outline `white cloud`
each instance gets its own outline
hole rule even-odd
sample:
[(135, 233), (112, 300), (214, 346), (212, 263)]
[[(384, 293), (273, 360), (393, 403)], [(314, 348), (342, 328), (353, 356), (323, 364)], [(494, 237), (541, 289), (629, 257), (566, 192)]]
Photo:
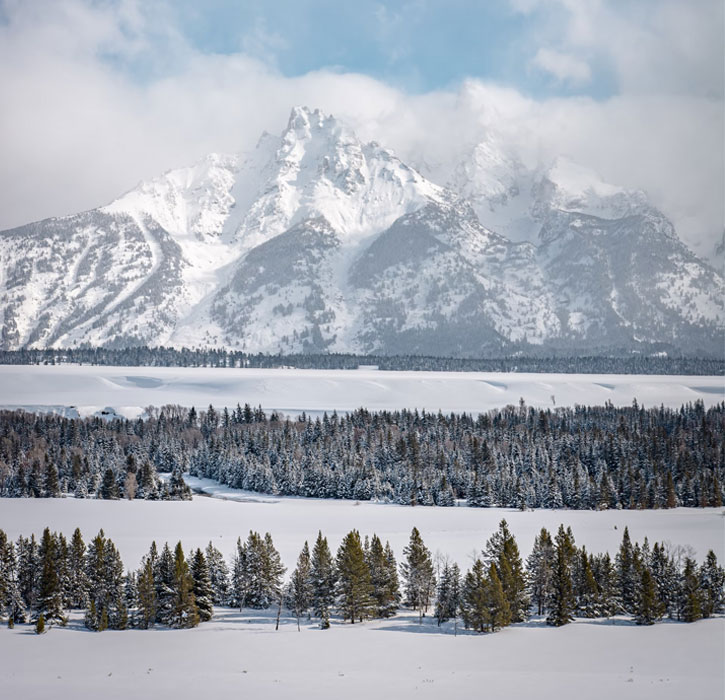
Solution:
[[(38, 0), (4, 6), (9, 22), (0, 26), (0, 154), (0, 228), (102, 205), (145, 178), (190, 162), (211, 151), (234, 151), (252, 148), (263, 130), (280, 132), (294, 103), (315, 106), (349, 120), (364, 138), (375, 139), (410, 159), (442, 159), (478, 138), (486, 128), (494, 128), (530, 164), (562, 153), (591, 166), (612, 182), (646, 189), (656, 204), (675, 220), (681, 236), (704, 253), (719, 237), (723, 229), (723, 98), (699, 93), (652, 94), (629, 91), (603, 102), (582, 98), (533, 100), (512, 89), (473, 80), (456, 90), (410, 95), (364, 75), (319, 71), (290, 79), (247, 55), (203, 55), (189, 47), (170, 24), (155, 21), (150, 29), (136, 2), (126, 1), (119, 6)], [(141, 61), (148, 72), (140, 80), (117, 68)]]
[(587, 62), (570, 54), (543, 47), (538, 50), (531, 62), (532, 66), (552, 75), (560, 83), (568, 83), (574, 85), (583, 85), (591, 81), (591, 70)]

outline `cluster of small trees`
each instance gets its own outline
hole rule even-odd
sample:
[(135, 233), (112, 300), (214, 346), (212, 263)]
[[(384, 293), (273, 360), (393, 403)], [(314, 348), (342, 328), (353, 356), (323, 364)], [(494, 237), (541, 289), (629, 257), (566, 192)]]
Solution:
[(401, 604), (418, 612), (420, 621), (432, 606), (439, 625), (451, 620), (477, 632), (491, 632), (534, 615), (544, 616), (548, 624), (561, 627), (577, 617), (594, 618), (626, 613), (638, 624), (651, 624), (665, 616), (688, 623), (725, 612), (725, 573), (711, 550), (699, 567), (686, 548), (673, 549), (663, 544), (632, 543), (627, 528), (614, 560), (608, 553), (593, 555), (575, 545), (573, 533), (561, 525), (555, 537), (542, 528), (524, 565), (516, 540), (503, 520), (464, 576), (457, 564), (446, 559), (435, 561), (415, 527), (398, 566), (392, 548), (376, 535), (362, 538), (356, 529), (346, 534), (334, 556), (321, 531), (311, 549), (306, 541), (288, 581), (284, 581), (285, 568), (270, 536), (251, 531), (245, 541), (238, 539), (230, 570), (221, 552), (211, 544), (186, 556), (180, 541), (173, 550), (167, 544), (159, 551), (153, 542), (138, 570), (125, 573), (117, 548), (102, 530), (87, 546), (77, 528), (70, 541), (46, 528), (39, 542), (33, 536), (12, 542), (0, 529), (0, 618), (7, 618), (9, 626), (31, 620), (41, 632), (47, 624), (66, 624), (68, 609), (85, 609), (85, 625), (92, 630), (139, 628), (161, 625), (179, 628), (192, 627), (211, 619), (214, 605), (261, 609), (277, 607), (277, 622), (284, 606), (296, 617), (298, 628), (302, 617), (318, 620), (321, 628), (328, 628), (333, 614), (352, 623), (395, 615)]
[(75, 530), (69, 543), (63, 534), (53, 533), (47, 527), (38, 543), (34, 535), (28, 538), (20, 536), (15, 544), (0, 529), (0, 617), (6, 617), (11, 628), (15, 623), (32, 621), (40, 632), (49, 624), (66, 625), (68, 610), (85, 609), (85, 626), (92, 630), (146, 628), (156, 623), (175, 627), (189, 627), (212, 618), (211, 582), (204, 554), (198, 550), (187, 560), (180, 542), (172, 552), (167, 543), (159, 553), (154, 542), (137, 572), (124, 572), (122, 560), (114, 543), (101, 531), (86, 545), (79, 529)]
[[(601, 406), (537, 410), (522, 404), (474, 416), (463, 414), (442, 415), (416, 411), (372, 412), (363, 409), (341, 416), (335, 413), (312, 420), (304, 414), (292, 422), (248, 405), (218, 411), (211, 406), (204, 412), (172, 405), (150, 411), (147, 420), (70, 419), (52, 415), (36, 416), (22, 412), (0, 412), (0, 496), (57, 495), (65, 492), (102, 497), (190, 498), (181, 473), (211, 478), (231, 487), (276, 494), (395, 502), (404, 504), (452, 506), (461, 501), (476, 507), (498, 506), (528, 508), (653, 508), (721, 506), (725, 495), (725, 402), (706, 409), (701, 401), (675, 409), (641, 407), (636, 402), (630, 407)], [(170, 480), (161, 485), (156, 472), (171, 472)]]
[(632, 353), (631, 348), (602, 348), (599, 355), (594, 348), (588, 356), (560, 351), (557, 356), (547, 356), (547, 349), (524, 345), (511, 349), (512, 354), (508, 357), (470, 358), (402, 355), (386, 356), (333, 353), (317, 354), (311, 353), (287, 355), (275, 354), (253, 354), (220, 348), (167, 348), (163, 347), (36, 349), (31, 348), (14, 351), (0, 351), (0, 364), (51, 364), (74, 363), (117, 366), (230, 367), (324, 369), (356, 369), (361, 365), (377, 367), (381, 370), (509, 372), (652, 374), (691, 375), (722, 375), (725, 371), (725, 361), (717, 358), (670, 356), (662, 353), (663, 347), (643, 347), (639, 353)]

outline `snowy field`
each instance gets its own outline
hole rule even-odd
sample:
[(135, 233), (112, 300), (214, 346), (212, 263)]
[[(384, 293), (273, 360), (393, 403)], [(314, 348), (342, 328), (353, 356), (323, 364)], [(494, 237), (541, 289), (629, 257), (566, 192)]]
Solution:
[(60, 365), (56, 366), (0, 366), (0, 407), (54, 407), (72, 415), (88, 415), (108, 407), (127, 417), (139, 416), (145, 407), (172, 404), (201, 407), (209, 405), (234, 407), (238, 402), (289, 413), (352, 410), (363, 406), (371, 410), (410, 408), (476, 413), (518, 402), (522, 397), (528, 405), (539, 407), (601, 405), (608, 401), (618, 406), (630, 405), (635, 397), (644, 406), (677, 406), (700, 399), (708, 406), (725, 400), (725, 380), (718, 376), (692, 376), (414, 372), (362, 370), (294, 370), (190, 368), (112, 367)]
[(513, 626), (491, 635), (453, 634), (449, 626), (442, 632), (430, 621), (419, 627), (415, 618), (406, 617), (342, 627), (337, 625), (326, 631), (304, 626), (300, 634), (291, 620), (285, 620), (277, 633), (271, 619), (224, 610), (212, 621), (191, 630), (107, 631), (99, 634), (82, 630), (78, 623), (66, 629), (54, 628), (40, 638), (19, 625), (13, 631), (0, 629), (0, 665), (3, 697), (36, 700), (51, 698), (164, 699), (195, 698), (355, 700), (400, 700), (410, 698), (445, 698), (643, 700), (722, 700), (725, 619), (710, 619), (691, 624), (662, 623), (649, 627), (599, 621), (579, 621), (561, 628), (550, 628), (537, 621)]
[[(725, 559), (725, 509), (678, 508), (673, 510), (613, 511), (538, 510), (525, 512), (501, 508), (479, 509), (464, 507), (418, 507), (327, 499), (274, 497), (211, 486), (221, 498), (197, 496), (191, 501), (118, 501), (62, 499), (0, 499), (0, 526), (12, 539), (35, 532), (39, 536), (45, 526), (69, 535), (79, 526), (87, 540), (102, 528), (117, 545), (127, 567), (137, 568), (152, 539), (172, 544), (181, 539), (186, 549), (204, 547), (210, 540), (230, 560), (238, 535), (244, 540), (250, 529), (270, 532), (286, 566), (291, 569), (305, 540), (313, 542), (320, 528), (335, 550), (345, 534), (355, 527), (363, 535), (377, 533), (383, 541), (388, 540), (399, 558), (412, 530), (416, 525), (433, 553), (447, 554), (464, 569), (470, 568), (472, 553), (481, 549), (502, 518), (506, 519), (519, 544), (523, 557), (527, 556), (541, 527), (546, 527), (554, 534), (560, 523), (572, 527), (578, 546), (585, 545), (590, 552), (617, 552), (625, 525), (629, 528), (633, 540), (668, 541), (673, 545), (692, 546), (699, 562), (711, 548), (721, 559)], [(215, 484), (209, 480), (188, 479), (191, 484)]]
[[(582, 621), (556, 630), (536, 620), (489, 635), (454, 634), (450, 624), (440, 631), (430, 619), (420, 628), (414, 615), (352, 626), (335, 624), (326, 633), (308, 625), (298, 635), (294, 621), (285, 618), (278, 633), (268, 613), (217, 610), (217, 619), (194, 630), (165, 630), (89, 633), (78, 624), (37, 637), (25, 627), (0, 631), (0, 670), (3, 676), (3, 695), (28, 698), (67, 697), (197, 697), (302, 698), (437, 697), (454, 693), (456, 697), (567, 698), (690, 698), (722, 700), (725, 657), (725, 619), (706, 620), (691, 625), (668, 623), (642, 628), (625, 621)], [(522, 513), (514, 510), (421, 507), (269, 497), (219, 489), (216, 498), (196, 496), (192, 502), (103, 501), (66, 499), (0, 499), (0, 526), (11, 537), (40, 531), (46, 525), (69, 534), (78, 525), (87, 539), (102, 527), (118, 546), (127, 566), (136, 568), (151, 539), (175, 542), (180, 537), (187, 548), (205, 545), (210, 540), (229, 557), (237, 537), (251, 529), (271, 531), (286, 565), (291, 568), (304, 539), (313, 539), (320, 527), (334, 548), (351, 527), (389, 539), (399, 559), (413, 525), (417, 525), (430, 549), (448, 554), (467, 569), (474, 550), (480, 550), (503, 516), (507, 519), (524, 555), (528, 555), (534, 536), (541, 526), (571, 525), (578, 543), (593, 551), (616, 551), (626, 524), (634, 539), (651, 538), (694, 547), (699, 561), (709, 548), (724, 556), (725, 518), (722, 509), (677, 509), (669, 511), (539, 511)], [(214, 490), (209, 481), (194, 485)]]

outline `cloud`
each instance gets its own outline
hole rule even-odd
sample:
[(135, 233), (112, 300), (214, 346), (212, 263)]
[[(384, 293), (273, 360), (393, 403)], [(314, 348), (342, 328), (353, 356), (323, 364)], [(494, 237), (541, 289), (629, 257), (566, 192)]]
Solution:
[(582, 85), (588, 83), (591, 79), (591, 71), (588, 63), (570, 54), (542, 47), (538, 51), (532, 60), (531, 65), (551, 75), (560, 83), (569, 83), (575, 85)]
[[(212, 151), (230, 152), (253, 148), (262, 130), (280, 132), (293, 104), (315, 106), (348, 120), (364, 139), (376, 139), (412, 162), (441, 162), (464, 150), (492, 128), (529, 165), (564, 154), (593, 168), (614, 183), (644, 189), (675, 222), (681, 235), (700, 252), (708, 252), (723, 231), (723, 99), (704, 87), (691, 91), (636, 90), (634, 77), (623, 94), (601, 101), (583, 97), (532, 99), (516, 89), (472, 78), (449, 90), (412, 95), (365, 75), (322, 70), (287, 78), (266, 62), (245, 53), (222, 55), (198, 52), (175, 28), (172, 15), (148, 15), (150, 4), (131, 1), (89, 4), (80, 0), (0, 3), (0, 88), (4, 105), (0, 113), (0, 193), (0, 229), (51, 216), (67, 214), (104, 204), (144, 179), (195, 160)], [(567, 25), (568, 39), (546, 36), (547, 46), (559, 46), (575, 57), (594, 50), (582, 19), (575, 30)], [(276, 38), (262, 25), (260, 52), (275, 48)], [(584, 79), (583, 69), (560, 69), (561, 79)], [(693, 54), (689, 66), (702, 61)]]

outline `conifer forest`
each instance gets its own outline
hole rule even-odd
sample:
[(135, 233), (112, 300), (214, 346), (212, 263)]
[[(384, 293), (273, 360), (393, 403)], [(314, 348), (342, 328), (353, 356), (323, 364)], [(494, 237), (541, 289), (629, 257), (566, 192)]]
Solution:
[(0, 497), (57, 497), (65, 494), (98, 498), (189, 499), (191, 494), (182, 473), (209, 478), (234, 488), (271, 494), (388, 502), (412, 505), (535, 508), (626, 509), (722, 506), (725, 490), (725, 403), (706, 408), (699, 401), (677, 409), (603, 406), (539, 410), (520, 404), (478, 415), (429, 413), (416, 411), (372, 412), (362, 408), (350, 414), (287, 419), (251, 406), (197, 411), (178, 406), (149, 409), (147, 419), (70, 418), (54, 415), (0, 410)]

